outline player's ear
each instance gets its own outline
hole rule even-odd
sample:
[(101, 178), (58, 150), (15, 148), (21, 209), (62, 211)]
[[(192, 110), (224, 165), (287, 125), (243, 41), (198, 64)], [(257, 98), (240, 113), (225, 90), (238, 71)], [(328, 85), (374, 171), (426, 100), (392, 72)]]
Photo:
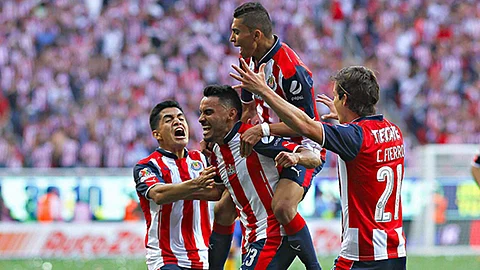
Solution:
[(238, 111), (234, 108), (230, 108), (229, 111), (228, 118), (232, 120), (235, 120), (236, 118), (240, 118), (236, 116), (238, 116)]
[(261, 38), (263, 34), (259, 29), (255, 29), (257, 30), (254, 30), (254, 37), (253, 35), (254, 41), (258, 42)]
[(161, 133), (156, 130), (153, 130), (152, 133), (153, 137), (158, 141), (162, 140), (162, 138)]
[(342, 101), (343, 106), (347, 107), (347, 102), (348, 96), (345, 94), (343, 94), (343, 97), (341, 101)]

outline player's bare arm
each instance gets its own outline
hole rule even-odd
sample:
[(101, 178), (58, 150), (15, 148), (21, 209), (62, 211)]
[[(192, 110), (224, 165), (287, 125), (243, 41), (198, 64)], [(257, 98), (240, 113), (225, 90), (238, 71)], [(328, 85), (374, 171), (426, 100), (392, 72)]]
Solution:
[[(239, 89), (243, 88), (261, 96), (270, 106), (284, 123), (298, 133), (311, 139), (321, 144), (323, 143), (323, 127), (322, 123), (315, 121), (302, 111), (282, 98), (268, 87), (265, 81), (265, 73), (264, 75), (265, 64), (261, 64), (258, 74), (248, 69), (245, 71), (233, 64), (232, 67), (238, 74), (230, 73), (230, 76), (242, 83), (241, 84), (233, 86), (234, 89)], [(241, 65), (247, 66), (246, 62), (241, 58)]]
[[(284, 137), (296, 137), (300, 135), (294, 131), (285, 124), (286, 123), (280, 122), (282, 123), (274, 123), (272, 124), (264, 123), (261, 125), (256, 125), (244, 132), (241, 136), (241, 156), (245, 157), (250, 155), (252, 151), (253, 147), (261, 138), (266, 136), (273, 135)], [(265, 129), (269, 130), (266, 134)], [(267, 126), (261, 126), (265, 124)]]
[(185, 200), (199, 200), (214, 201), (218, 201), (220, 200), (225, 189), (224, 185), (221, 185), (216, 184), (203, 188), (202, 188), (194, 192), (186, 197)]
[(248, 103), (242, 102), (242, 115), (240, 120), (245, 123), (249, 123), (256, 124), (258, 123), (258, 116), (256, 110), (256, 104), (254, 100)]
[(471, 168), (471, 172), (474, 179), (479, 187), (480, 187), (480, 167), (472, 166)]
[(209, 166), (202, 171), (198, 177), (178, 184), (170, 184), (156, 185), (148, 191), (148, 198), (150, 198), (158, 204), (166, 204), (185, 199), (194, 192), (199, 190), (204, 189), (211, 187), (214, 183), (214, 179), (213, 179), (216, 174), (216, 168), (212, 166)]
[(322, 161), (319, 155), (316, 154), (312, 151), (302, 147), (300, 147), (295, 153), (282, 151), (275, 158), (276, 165), (284, 167), (290, 167), (299, 164), (307, 168), (315, 168), (321, 165)]

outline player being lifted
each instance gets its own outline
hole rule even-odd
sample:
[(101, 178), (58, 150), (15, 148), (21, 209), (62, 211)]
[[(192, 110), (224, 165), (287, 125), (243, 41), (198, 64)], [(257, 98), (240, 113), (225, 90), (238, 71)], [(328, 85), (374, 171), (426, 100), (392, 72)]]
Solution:
[[(318, 166), (320, 161), (315, 153), (297, 144), (279, 137), (265, 137), (254, 146), (253, 151), (248, 157), (241, 157), (240, 152), (240, 136), (252, 126), (239, 121), (242, 110), (241, 101), (236, 91), (229, 86), (207, 86), (204, 90), (204, 97), (200, 104), (200, 113), (199, 121), (202, 125), (204, 138), (206, 142), (214, 143), (211, 156), (212, 164), (217, 167), (225, 188), (224, 195), (232, 199), (239, 212), (240, 221), (243, 226), (244, 251), (242, 258), (242, 269), (287, 269), (295, 257), (285, 238), (285, 231), (275, 217), (272, 207), (275, 193), (279, 185), (280, 176), (297, 182), (302, 181), (307, 172), (304, 166), (311, 168)], [(210, 269), (223, 269), (223, 262), (210, 261)], [(228, 250), (230, 243), (216, 244), (218, 249)]]
[(257, 74), (247, 69), (248, 64), (241, 59), (241, 67), (233, 66), (239, 75), (231, 73), (232, 77), (242, 83), (233, 87), (239, 89), (247, 89), (261, 96), (287, 125), (299, 133), (319, 143), (325, 148), (338, 154), (339, 158), (338, 167), (342, 208), (342, 241), (340, 254), (335, 262), (334, 269), (381, 269), (402, 270), (406, 268), (406, 241), (402, 226), (401, 187), (404, 173), (404, 146), (402, 133), (398, 127), (380, 115), (376, 114), (375, 105), (379, 98), (379, 87), (376, 76), (370, 69), (360, 66), (354, 66), (343, 68), (334, 76), (333, 101), (325, 95), (319, 96), (319, 101), (327, 105), (331, 111), (331, 115), (340, 121), (340, 125), (331, 125), (312, 120), (308, 115), (284, 100), (271, 90), (265, 82), (265, 65), (261, 66)]
[[(240, 48), (240, 56), (250, 64), (246, 67), (257, 71), (260, 64), (265, 63), (266, 82), (271, 90), (277, 93), (285, 100), (306, 112), (311, 119), (319, 120), (314, 99), (313, 82), (311, 73), (293, 50), (279, 40), (277, 36), (272, 34), (272, 23), (266, 9), (259, 3), (248, 2), (237, 7), (234, 12), (230, 40), (235, 46)], [(320, 269), (309, 231), (304, 219), (297, 211), (298, 205), (308, 190), (314, 175), (322, 169), (320, 165), (318, 168), (307, 170), (305, 177), (296, 182), (286, 178), (280, 179), (272, 201), (272, 209), (278, 221), (283, 225), (288, 236), (288, 241), (291, 247), (308, 269)], [(264, 136), (272, 134), (284, 137), (291, 137), (295, 142), (303, 145), (317, 154), (318, 159), (322, 159), (320, 153), (320, 147), (309, 139), (303, 138), (283, 123), (278, 123), (278, 118), (269, 107), (257, 94), (254, 98), (251, 92), (243, 88), (241, 96), (243, 107), (242, 121), (246, 123), (248, 119), (259, 119), (262, 124), (253, 127), (242, 134), (241, 153), (245, 157), (249, 155), (253, 146)], [(211, 261), (218, 261), (221, 265), (228, 255), (223, 244), (231, 242), (234, 221), (237, 214), (233, 211), (234, 205), (229, 196), (225, 196), (215, 205), (214, 214), (215, 218), (213, 232), (210, 241), (212, 249), (210, 251)]]

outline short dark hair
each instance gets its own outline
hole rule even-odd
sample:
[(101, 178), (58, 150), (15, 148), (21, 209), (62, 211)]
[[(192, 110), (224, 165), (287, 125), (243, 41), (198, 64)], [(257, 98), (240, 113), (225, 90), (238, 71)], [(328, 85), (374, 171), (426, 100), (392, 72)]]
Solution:
[(205, 97), (218, 97), (221, 103), (226, 105), (230, 108), (236, 108), (238, 115), (239, 120), (242, 113), (242, 104), (239, 96), (236, 90), (234, 90), (231, 86), (227, 85), (210, 85), (205, 87), (203, 93)]
[(347, 95), (347, 107), (361, 117), (376, 114), (375, 105), (379, 99), (379, 93), (380, 89), (375, 74), (371, 69), (361, 66), (349, 66), (340, 70), (336, 75), (332, 76), (332, 80), (336, 82), (336, 87), (335, 89), (341, 99), (345, 95)]
[(149, 120), (152, 131), (156, 129), (158, 125), (160, 118), (160, 112), (165, 109), (168, 108), (174, 107), (179, 109), (179, 110), (183, 112), (183, 110), (179, 104), (179, 103), (173, 100), (167, 100), (157, 104), (152, 110), (150, 114)]
[(234, 11), (233, 17), (238, 19), (242, 19), (242, 23), (249, 28), (250, 31), (257, 29), (259, 29), (266, 37), (271, 38), (272, 36), (272, 22), (269, 15), (267, 10), (260, 3), (256, 2), (247, 2), (237, 7)]

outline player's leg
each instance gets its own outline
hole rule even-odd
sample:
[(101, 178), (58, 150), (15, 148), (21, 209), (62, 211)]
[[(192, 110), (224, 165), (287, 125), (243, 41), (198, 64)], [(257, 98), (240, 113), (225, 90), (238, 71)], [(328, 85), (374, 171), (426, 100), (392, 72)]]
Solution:
[(338, 256), (335, 260), (334, 263), (332, 270), (348, 270), (352, 269), (353, 265), (355, 261), (343, 258), (343, 257)]
[(281, 245), (278, 249), (274, 257), (268, 265), (267, 269), (288, 269), (294, 260), (296, 256), (296, 255), (291, 249), (288, 243), (288, 241), (287, 237), (283, 237)]
[(308, 184), (306, 189), (304, 185), (305, 178), (310, 183), (313, 172), (313, 170), (307, 170), (303, 167), (298, 165), (293, 168), (284, 168), (281, 174), (281, 178), (276, 188), (272, 202), (272, 208), (277, 219), (283, 226), (288, 236), (288, 241), (290, 246), (296, 253), (307, 269), (321, 269), (320, 265), (317, 258), (310, 233), (307, 225), (304, 219), (297, 211), (298, 205), (303, 198), (305, 193), (309, 186)]
[(242, 263), (241, 270), (247, 270), (284, 269), (288, 269), (288, 266), (293, 262), (295, 255), (288, 246), (287, 241), (283, 241), (286, 237), (269, 237), (271, 238), (262, 239), (250, 244), (246, 253), (242, 257)]
[(219, 269), (223, 269), (226, 260), (228, 256), (233, 236), (235, 221), (237, 214), (236, 209), (229, 192), (225, 190), (220, 200), (214, 205), (214, 219), (213, 230), (209, 240), (209, 261), (210, 269), (216, 270)]
[(240, 220), (237, 219), (235, 222), (235, 226), (233, 236), (232, 246), (231, 246), (230, 250), (224, 269), (226, 270), (231, 269), (229, 270), (238, 269), (237, 262), (238, 254), (241, 254), (242, 246), (242, 228)]

